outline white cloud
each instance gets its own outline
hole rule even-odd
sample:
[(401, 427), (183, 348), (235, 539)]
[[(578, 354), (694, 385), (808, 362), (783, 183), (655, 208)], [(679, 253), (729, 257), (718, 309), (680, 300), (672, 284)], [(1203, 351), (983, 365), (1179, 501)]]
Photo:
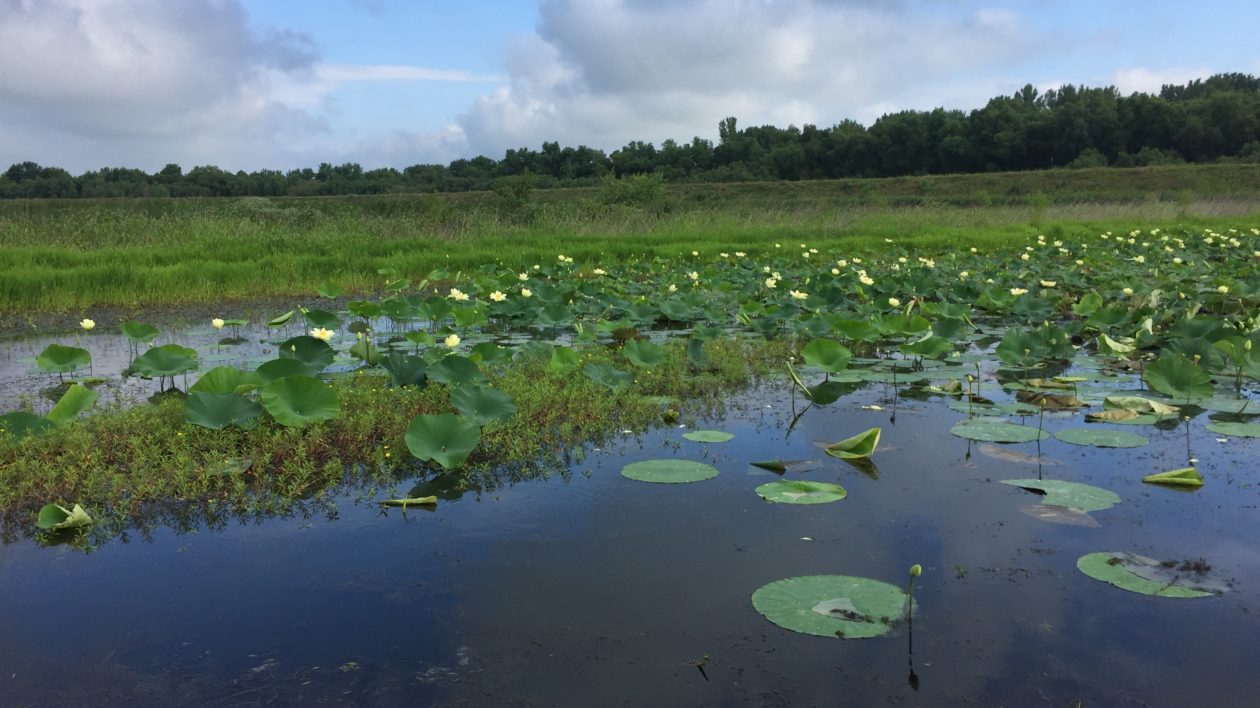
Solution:
[(1170, 84), (1184, 84), (1192, 80), (1206, 78), (1216, 72), (1206, 68), (1183, 68), (1153, 69), (1146, 67), (1133, 67), (1116, 71), (1109, 80), (1123, 96), (1138, 92), (1158, 95), (1162, 86)]
[(689, 139), (693, 135), (715, 137), (717, 122), (733, 114), (744, 125), (814, 122), (829, 125), (850, 117), (870, 121), (887, 111), (940, 106), (975, 107), (1007, 83), (991, 74), (1026, 56), (1028, 33), (1017, 14), (1007, 11), (983, 11), (960, 17), (914, 11), (911, 4), (812, 0), (547, 0), (541, 4), (538, 32), (521, 40), (508, 54), (509, 82), (480, 98), (459, 120), (474, 151), (496, 156), (509, 147), (536, 146), (545, 139), (615, 149), (629, 140)]

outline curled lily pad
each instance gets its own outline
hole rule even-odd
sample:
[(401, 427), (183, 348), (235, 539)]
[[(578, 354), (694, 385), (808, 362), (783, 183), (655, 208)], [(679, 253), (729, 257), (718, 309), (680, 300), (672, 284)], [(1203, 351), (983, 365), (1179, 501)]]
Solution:
[(697, 482), (713, 478), (718, 475), (718, 470), (710, 465), (694, 461), (673, 459), (657, 459), (632, 463), (622, 468), (621, 475), (637, 481), (672, 484)]
[(1136, 413), (1151, 413), (1159, 415), (1168, 415), (1175, 414), (1179, 411), (1178, 407), (1147, 398), (1135, 396), (1105, 396), (1103, 405), (1107, 409), (1132, 411)]
[(1149, 440), (1145, 437), (1132, 432), (1102, 429), (1095, 430), (1076, 428), (1058, 430), (1054, 435), (1056, 439), (1072, 444), (1086, 446), (1113, 448), (1129, 448), (1140, 447), (1148, 444)]
[(81, 505), (76, 503), (70, 510), (57, 504), (48, 504), (41, 508), (36, 525), (41, 529), (54, 531), (81, 528), (91, 525), (94, 521)]
[(70, 386), (45, 417), (54, 424), (63, 424), (75, 418), (92, 407), (98, 398), (98, 392), (76, 383)]
[(1041, 503), (1048, 505), (1076, 508), (1086, 512), (1107, 509), (1119, 503), (1122, 499), (1113, 492), (1102, 488), (1080, 483), (1059, 480), (1011, 479), (1000, 482), (1045, 495)]
[(1260, 437), (1260, 424), (1250, 423), (1222, 422), (1213, 422), (1206, 425), (1206, 429), (1217, 434), (1238, 437)]
[(752, 466), (779, 474), (784, 474), (788, 472), (800, 473), (812, 469), (816, 466), (816, 462), (812, 460), (790, 460), (775, 459), (773, 460), (758, 461), (750, 463)]
[(734, 435), (723, 431), (709, 430), (698, 430), (682, 434), (685, 439), (697, 442), (710, 443), (717, 443), (726, 442), (733, 439)]
[(1202, 486), (1204, 481), (1202, 476), (1195, 467), (1188, 467), (1160, 473), (1144, 476), (1142, 482), (1196, 488)]
[(1151, 558), (1128, 552), (1099, 552), (1085, 555), (1078, 559), (1077, 566), (1080, 571), (1091, 577), (1111, 584), (1122, 589), (1137, 593), (1162, 597), (1181, 598), (1207, 597), (1225, 592), (1228, 588), (1207, 578), (1202, 568), (1197, 568), (1191, 563), (1161, 562)]
[(783, 480), (761, 485), (756, 488), (756, 493), (764, 499), (771, 502), (791, 504), (818, 504), (838, 501), (847, 497), (847, 491), (841, 485), (830, 483), (794, 480)]
[(823, 637), (860, 638), (876, 637), (887, 633), (898, 620), (905, 616), (908, 599), (904, 591), (892, 584), (867, 578), (839, 575), (796, 576), (772, 582), (757, 589), (752, 595), (753, 607), (774, 624), (795, 632)]
[(424, 496), (426, 497), (407, 498), (384, 500), (378, 502), (380, 505), (390, 507), (401, 507), (405, 508), (411, 506), (435, 506), (438, 500), (436, 496)]
[(1000, 421), (973, 420), (954, 425), (949, 432), (958, 437), (979, 441), (1005, 443), (1024, 443), (1049, 438), (1048, 434), (1033, 427)]
[(877, 448), (882, 430), (876, 426), (846, 439), (831, 444), (826, 447), (826, 451), (829, 455), (843, 459), (865, 459), (870, 457)]

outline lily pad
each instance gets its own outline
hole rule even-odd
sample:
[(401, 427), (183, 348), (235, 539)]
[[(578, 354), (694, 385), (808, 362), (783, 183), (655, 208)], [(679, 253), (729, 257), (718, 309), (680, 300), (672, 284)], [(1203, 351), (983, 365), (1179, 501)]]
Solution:
[(1215, 583), (1205, 582), (1201, 575), (1192, 569), (1181, 571), (1176, 563), (1163, 563), (1151, 558), (1128, 552), (1099, 552), (1085, 555), (1078, 559), (1077, 566), (1080, 571), (1089, 576), (1128, 591), (1153, 596), (1176, 598), (1189, 598), (1206, 597), (1222, 593), (1227, 589)]
[(46, 416), (49, 421), (56, 424), (63, 424), (75, 418), (92, 407), (96, 401), (99, 394), (95, 391), (77, 383), (70, 386)]
[(826, 446), (826, 454), (843, 459), (866, 459), (872, 455), (878, 445), (882, 429), (875, 427), (851, 437)]
[(1138, 413), (1151, 413), (1159, 415), (1177, 414), (1179, 408), (1159, 401), (1137, 396), (1105, 396), (1103, 405), (1107, 409), (1132, 411)]
[(845, 488), (838, 484), (797, 480), (781, 480), (758, 486), (755, 491), (764, 499), (771, 502), (790, 504), (818, 504), (838, 501), (848, 496)]
[(243, 429), (252, 428), (257, 419), (261, 416), (263, 409), (259, 404), (238, 394), (227, 393), (192, 392), (185, 402), (185, 421), (198, 426), (216, 430), (220, 430), (233, 425)]
[(1133, 432), (1103, 429), (1070, 428), (1056, 431), (1054, 435), (1057, 440), (1076, 445), (1111, 448), (1133, 448), (1147, 445), (1150, 441), (1145, 437)]
[(1238, 437), (1260, 437), (1260, 424), (1250, 423), (1224, 422), (1213, 422), (1206, 425), (1206, 429), (1217, 434)]
[(733, 439), (734, 435), (723, 431), (711, 430), (697, 430), (682, 434), (684, 438), (691, 441), (706, 443), (717, 443), (726, 442)]
[(637, 462), (626, 465), (621, 471), (621, 475), (637, 481), (670, 484), (689, 483), (707, 480), (718, 476), (718, 470), (710, 465), (689, 460), (667, 459), (657, 459)]
[(772, 582), (757, 589), (752, 595), (752, 607), (774, 624), (795, 632), (823, 637), (838, 637), (848, 639), (876, 637), (887, 633), (897, 621), (904, 617), (908, 600), (902, 589), (889, 583), (867, 578), (839, 575), (796, 576)]
[(1143, 476), (1142, 482), (1196, 488), (1202, 486), (1204, 481), (1202, 476), (1195, 467), (1189, 467)]
[(56, 427), (55, 423), (41, 416), (25, 411), (15, 411), (0, 416), (0, 434), (11, 435), (15, 440), (28, 436), (40, 435), (51, 430)]
[(55, 344), (49, 344), (36, 358), (36, 364), (43, 371), (49, 373), (68, 373), (91, 365), (91, 354), (85, 349)]
[(405, 433), (405, 442), (411, 453), (420, 460), (434, 460), (447, 470), (461, 467), (480, 441), (482, 429), (476, 424), (448, 412), (438, 415), (422, 414), (413, 419)]
[(1049, 438), (1048, 434), (1033, 427), (1000, 421), (974, 420), (956, 424), (949, 432), (958, 437), (979, 441), (1005, 443), (1023, 443)]
[(484, 425), (490, 422), (509, 419), (517, 413), (516, 401), (508, 394), (488, 386), (466, 385), (454, 389), (451, 394), (451, 404), (465, 417), (480, 425)]
[(131, 368), (144, 377), (165, 376), (173, 376), (191, 371), (196, 369), (198, 362), (196, 350), (175, 344), (169, 344), (157, 347), (153, 347), (134, 359)]
[(304, 363), (312, 373), (317, 373), (332, 363), (335, 357), (335, 352), (328, 343), (320, 339), (306, 335), (300, 335), (286, 340), (279, 345), (277, 351), (278, 357), (282, 359), (294, 359)]
[(133, 321), (127, 321), (122, 324), (121, 329), (124, 336), (130, 341), (134, 343), (148, 343), (157, 337), (160, 333), (157, 327), (150, 324)]
[(46, 504), (39, 512), (37, 526), (41, 529), (54, 531), (81, 528), (91, 525), (93, 520), (80, 504), (74, 504), (70, 510), (57, 504)]
[(1046, 505), (1076, 508), (1086, 512), (1107, 509), (1119, 503), (1122, 499), (1113, 492), (1102, 488), (1080, 483), (1058, 480), (1013, 479), (1009, 480), (1001, 480), (1001, 483), (1044, 494), (1042, 503)]
[(292, 376), (271, 381), (260, 390), (261, 405), (280, 424), (289, 427), (302, 427), (314, 423), (335, 418), (340, 412), (340, 407), (336, 392), (327, 384), (314, 377), (308, 376)]

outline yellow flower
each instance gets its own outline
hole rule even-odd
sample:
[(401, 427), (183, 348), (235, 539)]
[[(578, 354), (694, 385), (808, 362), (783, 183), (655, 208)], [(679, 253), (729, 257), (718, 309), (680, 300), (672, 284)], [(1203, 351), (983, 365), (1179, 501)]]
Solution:
[(1122, 289), (1122, 293), (1127, 296), (1129, 296), (1133, 295), (1134, 290), (1130, 287), (1126, 287)]
[(1221, 294), (1228, 294), (1229, 290), (1228, 286), (1224, 285), (1217, 286), (1217, 292)]
[(764, 282), (766, 288), (772, 289), (776, 288), (777, 284), (777, 280), (772, 277), (768, 277)]
[(1133, 259), (1136, 263), (1141, 264), (1145, 263), (1145, 257), (1142, 255), (1138, 255), (1133, 258)]
[(452, 349), (458, 346), (461, 340), (457, 334), (452, 333), (444, 339), (444, 344), (448, 347)]
[(335, 332), (331, 330), (323, 328), (314, 328), (310, 330), (309, 335), (314, 338), (327, 342), (335, 335)]
[(961, 280), (965, 280), (970, 276), (969, 271), (964, 270), (964, 271), (959, 272), (959, 277)]
[(1041, 280), (1040, 283), (1044, 288), (1053, 288), (1057, 285), (1056, 281), (1046, 280)]
[(837, 266), (842, 268), (847, 266), (847, 261), (843, 259), (840, 259), (836, 261)]
[(1028, 253), (1024, 253), (1020, 255), (1020, 259), (1024, 261), (1026, 261), (1030, 260), (1030, 257)]
[(80, 326), (85, 330), (91, 331), (97, 324), (91, 319), (85, 318), (80, 322)]
[(694, 271), (687, 274), (689, 278), (694, 281), (698, 281), (700, 276), (698, 272)]
[(518, 274), (518, 280), (522, 281), (526, 281), (529, 277), (527, 273), (523, 272), (522, 272)]
[(668, 288), (668, 291), (672, 293), (677, 291), (677, 287), (676, 284), (670, 284)]
[(604, 269), (600, 268), (596, 268), (591, 272), (595, 275), (600, 276), (606, 275), (607, 273)]
[(832, 268), (831, 270), (831, 274), (835, 276), (836, 276), (840, 275), (841, 271), (837, 268)]
[(528, 298), (532, 296), (532, 291), (527, 288), (522, 288), (520, 293), (523, 297)]
[(493, 291), (489, 296), (490, 300), (497, 302), (501, 302), (507, 299), (506, 295), (500, 291)]
[(722, 258), (729, 258), (729, 254), (726, 252), (720, 252), (719, 255)]
[(799, 300), (803, 300), (807, 298), (808, 294), (804, 292), (795, 290), (791, 290), (789, 293), (792, 298)]
[(899, 308), (902, 304), (900, 300), (894, 297), (888, 298), (888, 303), (891, 307), (895, 308)]
[(448, 297), (456, 301), (466, 301), (470, 298), (468, 295), (457, 288), (451, 288), (449, 292)]
[(221, 329), (225, 326), (225, 321), (220, 318), (213, 318), (211, 322), (213, 327), (216, 329)]
[(1020, 296), (1029, 292), (1025, 289), (1016, 287), (1015, 288), (1011, 288), (1009, 292), (1013, 296)]
[(747, 253), (740, 251), (736, 251), (735, 254), (736, 257), (741, 258), (745, 257)]
[(865, 273), (861, 273), (859, 277), (859, 281), (863, 284), (869, 286), (873, 285), (875, 281)]

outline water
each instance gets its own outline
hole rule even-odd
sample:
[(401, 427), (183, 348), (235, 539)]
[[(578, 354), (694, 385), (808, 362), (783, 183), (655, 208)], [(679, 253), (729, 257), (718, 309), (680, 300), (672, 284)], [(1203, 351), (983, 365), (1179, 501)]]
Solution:
[[(1044, 441), (1045, 477), (1096, 484), (1117, 492), (1123, 503), (1095, 514), (1099, 529), (1046, 523), (1021, 512), (1038, 498), (995, 480), (1037, 476), (1038, 466), (993, 458), (947, 431), (961, 417), (939, 399), (899, 402), (891, 425), (892, 388), (878, 384), (806, 413), (787, 435), (792, 410), (783, 385), (732, 398), (724, 418), (703, 423), (736, 434), (732, 442), (708, 445), (684, 440), (672, 427), (591, 450), (563, 476), (527, 481), (441, 503), (435, 510), (381, 511), (372, 500), (408, 492), (409, 482), (371, 497), (351, 491), (335, 499), (335, 510), (176, 532), (169, 527), (105, 543), (90, 553), (23, 540), (0, 547), (0, 704), (181, 705), (884, 705), (1253, 705), (1260, 686), (1253, 659), (1260, 650), (1257, 440), (1218, 441), (1195, 420), (1191, 440), (1207, 485), (1191, 494), (1140, 483), (1141, 475), (1184, 465), (1185, 431), (1137, 427), (1152, 443), (1136, 450), (1102, 450)], [(749, 595), (766, 582), (797, 575), (841, 573), (903, 583), (911, 563), (921, 563), (913, 641), (917, 690), (910, 686), (906, 628), (877, 639), (845, 641), (793, 634), (755, 613)], [(1127, 593), (1078, 573), (1074, 561), (1084, 553), (1127, 549), (1162, 559), (1204, 558), (1235, 590), (1220, 597), (1181, 601)], [(747, 463), (770, 458), (815, 460), (815, 469), (788, 477), (842, 483), (850, 495), (838, 503), (804, 507), (766, 503), (752, 489), (777, 477)], [(695, 485), (652, 485), (620, 477), (624, 463), (658, 457), (685, 457), (715, 464), (721, 476)], [(817, 446), (877, 425), (884, 429), (875, 478), (826, 454)], [(1081, 423), (1047, 417), (1047, 430)], [(1008, 447), (1035, 455), (1035, 444)]]

